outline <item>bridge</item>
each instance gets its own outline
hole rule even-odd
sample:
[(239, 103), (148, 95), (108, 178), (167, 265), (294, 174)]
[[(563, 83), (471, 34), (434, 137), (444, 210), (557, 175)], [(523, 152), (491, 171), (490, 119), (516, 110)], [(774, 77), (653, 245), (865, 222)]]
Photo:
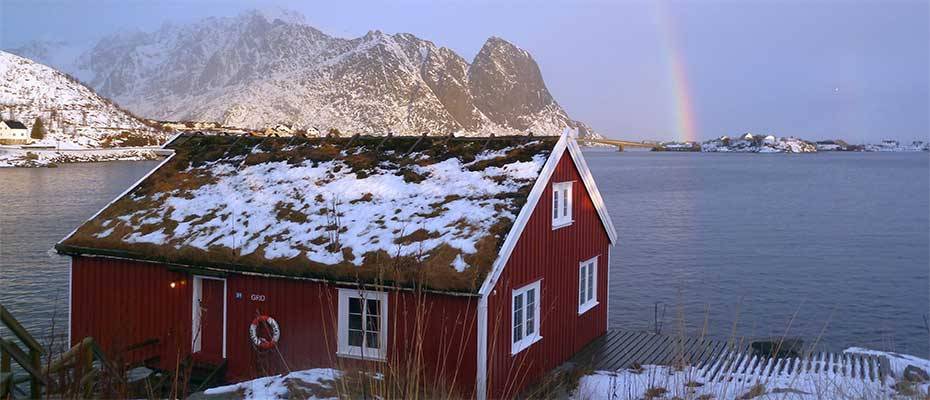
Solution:
[(617, 147), (619, 151), (622, 151), (626, 148), (644, 148), (652, 150), (660, 147), (660, 145), (655, 143), (638, 142), (612, 139), (605, 139), (577, 138), (578, 142), (592, 144), (603, 144)]

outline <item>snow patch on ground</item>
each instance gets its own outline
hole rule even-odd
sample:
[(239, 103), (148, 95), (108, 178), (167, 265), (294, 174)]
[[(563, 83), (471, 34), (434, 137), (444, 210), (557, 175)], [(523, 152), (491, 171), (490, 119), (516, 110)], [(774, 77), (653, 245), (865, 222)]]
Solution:
[[(231, 385), (207, 389), (203, 394), (210, 395), (232, 394), (242, 392), (242, 399), (287, 399), (292, 398), (291, 387), (303, 389), (302, 395), (309, 394), (309, 397), (300, 397), (310, 399), (325, 399), (336, 398), (333, 382), (341, 376), (341, 371), (327, 368), (320, 368), (293, 372), (286, 375), (280, 375), (260, 378)], [(324, 395), (320, 397), (321, 392), (332, 393), (332, 396)]]

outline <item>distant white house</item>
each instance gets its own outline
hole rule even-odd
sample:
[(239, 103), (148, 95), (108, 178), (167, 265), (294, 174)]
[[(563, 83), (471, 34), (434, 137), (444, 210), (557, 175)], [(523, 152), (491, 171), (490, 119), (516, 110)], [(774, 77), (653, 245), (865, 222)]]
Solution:
[(776, 137), (773, 135), (768, 135), (764, 137), (763, 142), (763, 143), (768, 144), (775, 144), (776, 140)]
[(753, 140), (754, 137), (753, 136), (751, 133), (747, 133), (741, 137), (741, 139), (746, 140)]
[(0, 123), (0, 144), (4, 144), (8, 145), (15, 144), (25, 144), (29, 142), (30, 138), (30, 133), (26, 126), (21, 122), (14, 120), (2, 120)]

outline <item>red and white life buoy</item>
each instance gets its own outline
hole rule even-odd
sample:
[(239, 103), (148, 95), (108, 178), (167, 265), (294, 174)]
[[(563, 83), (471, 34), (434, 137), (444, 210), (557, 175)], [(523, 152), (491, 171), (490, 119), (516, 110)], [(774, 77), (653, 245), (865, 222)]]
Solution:
[[(271, 317), (264, 315), (260, 315), (253, 320), (249, 329), (250, 337), (254, 345), (260, 349), (265, 350), (275, 347), (280, 339), (280, 329), (278, 323)], [(258, 336), (258, 328), (260, 323), (263, 322), (267, 323), (271, 330), (271, 340)]]

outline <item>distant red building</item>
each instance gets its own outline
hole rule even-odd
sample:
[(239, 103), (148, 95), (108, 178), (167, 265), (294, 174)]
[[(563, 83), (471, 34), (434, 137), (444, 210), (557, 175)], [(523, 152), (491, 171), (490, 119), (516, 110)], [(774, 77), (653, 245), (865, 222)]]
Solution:
[(90, 335), (110, 351), (153, 338), (159, 345), (129, 357), (154, 360), (154, 366), (169, 369), (188, 356), (205, 363), (227, 362), (226, 379), (232, 381), (296, 369), (409, 362), (418, 357), (431, 381), (479, 398), (512, 397), (607, 330), (609, 256), (617, 236), (576, 141), (565, 133), (559, 137), (524, 138), (366, 137), (313, 139), (183, 135), (169, 143), (175, 154), (57, 245), (58, 251), (71, 256), (71, 342)]

